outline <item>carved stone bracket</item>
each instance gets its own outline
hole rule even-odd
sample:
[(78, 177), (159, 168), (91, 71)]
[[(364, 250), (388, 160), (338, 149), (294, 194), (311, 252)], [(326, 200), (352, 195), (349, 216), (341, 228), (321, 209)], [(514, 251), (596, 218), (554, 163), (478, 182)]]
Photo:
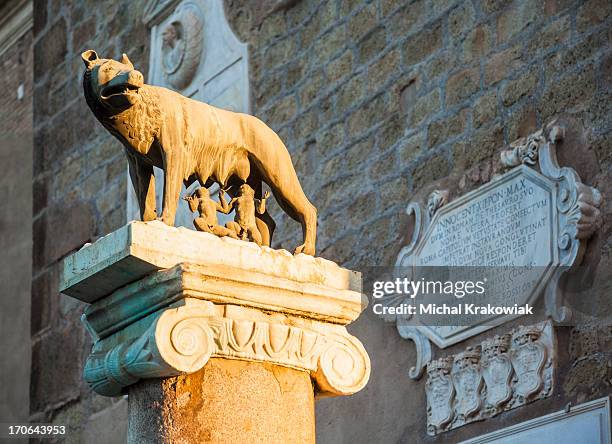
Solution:
[[(478, 257), (469, 264), (449, 263), (442, 258), (427, 262), (424, 258), (432, 257), (435, 241), (431, 238), (441, 220), (449, 221), (451, 215), (456, 214), (506, 186), (521, 182), (528, 182), (532, 185), (540, 201), (545, 201), (548, 213), (542, 212), (545, 221), (544, 236), (535, 236), (536, 251), (548, 252), (537, 258), (541, 263), (532, 264), (543, 270), (538, 286), (525, 295), (522, 303), (533, 302), (543, 294), (547, 315), (556, 322), (568, 322), (572, 311), (565, 306), (561, 281), (563, 274), (581, 263), (587, 240), (599, 226), (601, 218), (599, 209), (601, 196), (598, 190), (582, 183), (580, 177), (572, 168), (559, 166), (556, 156), (556, 144), (564, 137), (565, 129), (554, 121), (530, 136), (518, 140), (501, 153), (501, 161), (509, 170), (476, 190), (448, 202), (448, 192), (436, 190), (429, 197), (425, 206), (418, 202), (410, 202), (406, 213), (414, 218), (414, 230), (408, 244), (400, 250), (395, 264), (397, 270), (410, 279), (416, 267), (461, 265), (484, 266), (489, 264), (478, 262)], [(492, 319), (485, 325), (456, 328), (457, 333), (439, 333), (443, 329), (427, 328), (408, 321), (410, 317), (395, 316), (399, 335), (415, 342), (417, 349), (417, 364), (410, 372), (411, 379), (421, 377), (432, 354), (430, 340), (443, 349), (511, 319), (505, 318)], [(386, 304), (395, 306), (405, 303), (406, 299), (394, 295), (386, 300)], [(509, 261), (502, 266), (527, 266), (527, 263)], [(534, 257), (526, 254), (523, 258)]]
[(210, 358), (231, 359), (271, 363), (310, 373), (319, 397), (353, 394), (367, 384), (370, 372), (369, 357), (360, 341), (348, 333), (345, 326), (357, 318), (363, 309), (359, 274), (342, 268), (330, 261), (303, 255), (293, 256), (287, 252), (201, 232), (171, 227), (156, 221), (132, 223), (65, 258), (60, 287), (64, 293), (89, 303), (81, 319), (95, 341), (84, 368), (84, 378), (97, 393), (107, 396), (116, 396), (126, 392), (126, 388), (142, 379), (166, 377), (193, 373), (203, 368)]
[(555, 362), (556, 362), (554, 329), (551, 321), (529, 326), (521, 326), (515, 329), (509, 334), (488, 338), (476, 347), (468, 347), (464, 352), (432, 361), (427, 366), (426, 392), (427, 396), (427, 430), (430, 435), (435, 435), (472, 422), (483, 420), (534, 401), (548, 397), (552, 392)]
[[(187, 298), (184, 305), (162, 310), (135, 327), (122, 332), (120, 338), (112, 336), (97, 342), (85, 365), (84, 377), (95, 392), (107, 396), (118, 396), (128, 386), (144, 378), (167, 377), (196, 372), (202, 368), (211, 357), (268, 362), (309, 372), (317, 385), (319, 396), (349, 395), (362, 389), (368, 380), (370, 368), (369, 359), (361, 343), (349, 334), (344, 326), (328, 326), (322, 323), (313, 322), (308, 325), (301, 325), (298, 319), (271, 317), (260, 321), (247, 309), (232, 305), (232, 317), (219, 315), (227, 309), (207, 301)], [(136, 333), (144, 328), (142, 335)]]

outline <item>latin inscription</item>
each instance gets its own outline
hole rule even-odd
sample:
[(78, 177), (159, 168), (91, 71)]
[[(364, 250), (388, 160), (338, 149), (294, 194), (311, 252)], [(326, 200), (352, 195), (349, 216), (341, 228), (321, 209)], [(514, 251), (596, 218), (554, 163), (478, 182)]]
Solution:
[(427, 242), (422, 249), (417, 260), (417, 266), (486, 266), (490, 267), (513, 266), (545, 266), (551, 261), (551, 219), (551, 201), (549, 192), (525, 177), (518, 176), (444, 214), (435, 222)]

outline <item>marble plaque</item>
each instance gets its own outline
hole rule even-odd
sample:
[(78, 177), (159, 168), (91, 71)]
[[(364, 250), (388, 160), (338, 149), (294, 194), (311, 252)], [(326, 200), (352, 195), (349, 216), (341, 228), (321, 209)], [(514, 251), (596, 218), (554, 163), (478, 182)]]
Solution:
[[(533, 303), (559, 262), (559, 255), (556, 247), (557, 227), (553, 210), (556, 206), (555, 183), (527, 166), (520, 166), (482, 187), (444, 206), (435, 214), (414, 255), (405, 257), (399, 266), (427, 267), (438, 266), (442, 267), (469, 266), (479, 270), (483, 279), (487, 279), (495, 288), (487, 287), (487, 302), (496, 305), (504, 305)], [(424, 325), (423, 329), (428, 337), (438, 346), (444, 348), (518, 316), (516, 315), (478, 316), (471, 325), (459, 326)], [(521, 267), (521, 276), (517, 277), (517, 267)], [(450, 295), (449, 304), (456, 303)]]
[(467, 266), (471, 265), (496, 267), (501, 266), (519, 266), (528, 265), (547, 266), (558, 262), (558, 256), (551, 244), (556, 235), (556, 229), (553, 218), (552, 210), (555, 206), (555, 183), (526, 166), (520, 166), (477, 190), (463, 196), (440, 209), (435, 215), (416, 252), (414, 262), (415, 266)]
[[(597, 190), (582, 183), (578, 175), (572, 168), (559, 166), (556, 159), (556, 144), (564, 138), (565, 128), (555, 121), (527, 137), (518, 140), (500, 153), (505, 170), (490, 182), (449, 202), (449, 191), (435, 190), (424, 204), (413, 202), (408, 205), (406, 213), (414, 218), (414, 229), (409, 243), (400, 250), (396, 262), (398, 276), (415, 278), (420, 270), (436, 268), (449, 270), (470, 267), (490, 273), (492, 288), (487, 289), (485, 302), (495, 305), (533, 304), (543, 295), (546, 314), (555, 321), (568, 321), (572, 312), (563, 303), (563, 293), (560, 283), (562, 274), (580, 264), (587, 239), (595, 232), (600, 222), (599, 206), (602, 198)], [(395, 316), (399, 334), (417, 344), (417, 365), (409, 372), (412, 379), (421, 377), (432, 354), (430, 341), (443, 349), (520, 316), (520, 314), (493, 314), (472, 319), (465, 317), (454, 323), (439, 322), (435, 325), (425, 324), (413, 316)], [(389, 306), (398, 306), (408, 301), (391, 294), (384, 302)]]

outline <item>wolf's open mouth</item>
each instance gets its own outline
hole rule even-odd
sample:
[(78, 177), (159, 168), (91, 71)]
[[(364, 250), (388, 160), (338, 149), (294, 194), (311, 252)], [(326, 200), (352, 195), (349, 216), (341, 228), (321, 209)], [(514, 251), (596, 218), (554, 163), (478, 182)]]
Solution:
[(116, 85), (107, 87), (103, 89), (101, 94), (102, 98), (108, 98), (112, 96), (119, 95), (127, 94), (134, 91), (136, 91), (140, 88), (129, 84), (123, 84), (121, 85)]

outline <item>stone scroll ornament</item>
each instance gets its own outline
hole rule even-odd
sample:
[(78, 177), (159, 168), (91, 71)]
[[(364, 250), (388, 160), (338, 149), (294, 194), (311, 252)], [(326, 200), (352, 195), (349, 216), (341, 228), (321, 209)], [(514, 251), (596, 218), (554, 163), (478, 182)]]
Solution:
[[(277, 134), (259, 119), (249, 115), (231, 112), (188, 98), (168, 89), (145, 84), (143, 75), (135, 69), (125, 53), (120, 61), (100, 58), (94, 50), (87, 50), (81, 54), (85, 67), (83, 85), (85, 98), (91, 110), (104, 127), (123, 144), (128, 158), (130, 175), (138, 200), (142, 221), (149, 221), (158, 218), (171, 227), (174, 223), (182, 184), (189, 186), (197, 181), (205, 189), (216, 183), (233, 198), (240, 197), (245, 184), (252, 190), (254, 200), (261, 201), (263, 194), (263, 182), (269, 186), (280, 207), (292, 218), (301, 223), (304, 239), (294, 253), (315, 254), (317, 212), (304, 193), (292, 163), (289, 152)], [(183, 45), (187, 45), (187, 34), (180, 34), (184, 26), (177, 22), (172, 24), (167, 33), (165, 67), (168, 75), (173, 75), (174, 66), (185, 66), (181, 54)], [(255, 222), (257, 233), (249, 239), (261, 238), (261, 245), (269, 246), (276, 225), (267, 210), (249, 215)], [(156, 210), (154, 167), (162, 168), (164, 175), (163, 205), (160, 214)], [(247, 208), (254, 211), (254, 203)]]
[(486, 339), (475, 347), (468, 347), (464, 352), (434, 360), (427, 364), (426, 394), (427, 398), (427, 430), (429, 435), (435, 435), (476, 421), (480, 421), (551, 395), (556, 361), (554, 329), (550, 320), (534, 325), (516, 327), (511, 333)]
[[(98, 338), (85, 364), (84, 377), (93, 390), (102, 396), (117, 396), (125, 392), (128, 387), (142, 379), (174, 376), (193, 373), (203, 368), (211, 357), (272, 363), (308, 372), (316, 383), (318, 397), (349, 395), (361, 390), (367, 384), (371, 365), (361, 342), (350, 335), (343, 326), (320, 323), (300, 324), (298, 319), (285, 322), (278, 316), (274, 319), (256, 321), (220, 315), (219, 306), (207, 301), (192, 299), (186, 305), (173, 307), (156, 314), (153, 319), (147, 318), (125, 330), (120, 341), (111, 336)], [(84, 321), (95, 338), (101, 332), (84, 317)]]
[[(439, 253), (444, 251), (439, 234), (448, 226), (452, 226), (452, 219), (461, 212), (469, 213), (486, 199), (502, 193), (507, 188), (527, 185), (535, 198), (521, 200), (519, 205), (529, 205), (535, 202), (544, 202), (538, 214), (541, 219), (533, 236), (534, 241), (522, 256), (496, 265), (503, 266), (527, 266), (531, 260), (539, 274), (534, 281), (537, 285), (520, 294), (518, 304), (532, 303), (543, 294), (547, 315), (556, 322), (569, 321), (572, 311), (564, 305), (561, 281), (563, 274), (581, 264), (586, 243), (599, 225), (601, 196), (598, 190), (582, 183), (580, 177), (572, 168), (559, 166), (556, 157), (556, 145), (564, 136), (565, 128), (554, 121), (538, 131), (513, 143), (501, 153), (501, 163), (508, 171), (496, 177), (490, 182), (450, 202), (448, 192), (436, 190), (430, 196), (425, 206), (418, 202), (409, 203), (406, 213), (414, 218), (415, 227), (409, 244), (402, 248), (396, 260), (396, 270), (407, 270), (410, 276), (418, 266), (441, 266), (464, 265), (487, 266), (476, 252), (471, 255), (469, 243), (462, 238), (458, 242), (461, 257), (471, 257), (469, 263), (448, 262), (448, 256)], [(432, 355), (431, 341), (443, 349), (517, 317), (518, 315), (492, 317), (479, 325), (444, 327), (423, 325), (408, 315), (385, 315), (383, 319), (395, 321), (400, 335), (415, 342), (417, 351), (417, 362), (408, 375), (413, 379), (421, 378)], [(389, 307), (411, 302), (406, 295), (392, 295), (381, 300)], [(514, 220), (512, 215), (500, 221), (526, 225), (529, 221), (518, 212)], [(499, 368), (501, 375), (507, 375), (507, 363), (493, 359), (488, 364)], [(507, 396), (502, 390), (492, 395), (492, 400), (502, 400)], [(490, 215), (490, 211), (481, 212), (473, 211), (474, 217), (480, 218), (479, 214)], [(494, 377), (485, 373), (484, 378)]]

